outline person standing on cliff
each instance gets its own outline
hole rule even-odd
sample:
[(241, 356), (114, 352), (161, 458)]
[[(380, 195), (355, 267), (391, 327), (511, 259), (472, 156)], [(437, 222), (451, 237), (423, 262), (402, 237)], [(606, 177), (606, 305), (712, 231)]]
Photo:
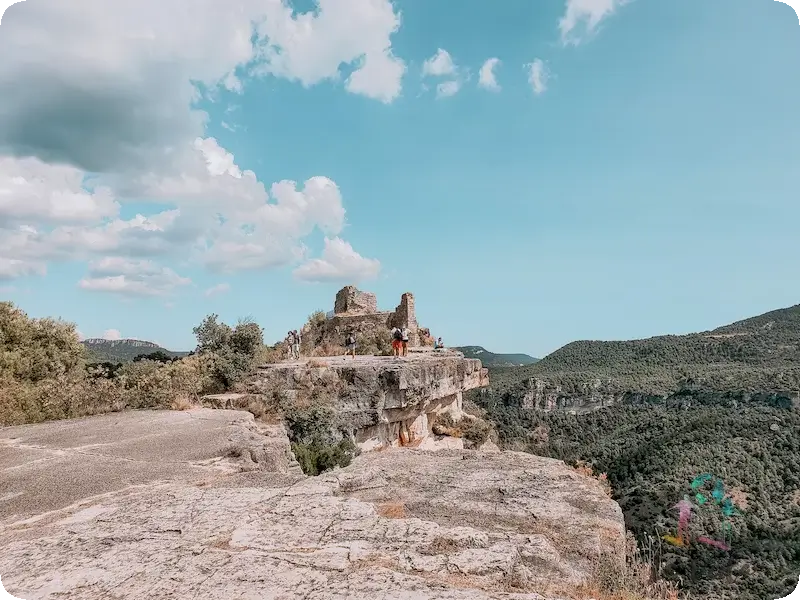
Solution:
[(284, 342), (286, 346), (287, 352), (287, 359), (290, 360), (293, 358), (293, 346), (292, 331), (288, 331)]
[(292, 352), (294, 360), (299, 360), (300, 356), (301, 339), (301, 335), (296, 329), (292, 333)]
[(353, 359), (355, 359), (356, 345), (356, 338), (354, 332), (351, 330), (348, 334), (345, 341), (346, 343), (346, 350), (345, 357), (347, 354), (351, 354)]
[(392, 353), (394, 357), (399, 357), (402, 345), (402, 333), (399, 327), (394, 327), (392, 330)]
[(406, 357), (408, 351), (409, 333), (407, 325), (404, 325), (401, 331), (402, 349), (402, 356)]

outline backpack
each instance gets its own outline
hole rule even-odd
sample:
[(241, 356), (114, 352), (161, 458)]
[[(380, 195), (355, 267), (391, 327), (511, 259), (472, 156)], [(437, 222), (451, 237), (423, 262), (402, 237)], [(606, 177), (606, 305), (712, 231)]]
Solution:
[(402, 334), (401, 330), (396, 328), (394, 331), (393, 335), (393, 339), (397, 341), (402, 341)]
[(355, 344), (355, 336), (353, 335), (349, 335), (346, 339), (346, 343), (349, 345), (351, 345)]

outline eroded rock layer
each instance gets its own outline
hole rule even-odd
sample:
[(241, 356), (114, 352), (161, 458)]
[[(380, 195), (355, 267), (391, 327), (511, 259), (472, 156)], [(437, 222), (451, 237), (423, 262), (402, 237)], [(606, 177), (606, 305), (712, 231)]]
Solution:
[(315, 403), (333, 408), (339, 416), (339, 422), (348, 426), (357, 443), (365, 450), (388, 446), (424, 444), (432, 435), (432, 424), (436, 415), (447, 412), (457, 419), (462, 415), (462, 392), (488, 385), (488, 375), (479, 360), (465, 359), (459, 352), (415, 354), (403, 359), (388, 357), (338, 357), (263, 366), (244, 388), (248, 393), (268, 397), (277, 395), (302, 404)]
[(149, 598), (240, 599), (501, 599), (531, 600), (558, 597), (553, 590), (569, 588), (586, 578), (590, 562), (601, 553), (614, 552), (621, 560), (624, 529), (620, 507), (605, 495), (599, 483), (578, 474), (558, 461), (514, 453), (487, 454), (470, 451), (425, 452), (414, 450), (390, 450), (362, 455), (349, 467), (314, 479), (283, 473), (256, 472), (208, 477), (201, 481), (153, 483), (112, 493), (28, 520), (0, 525), (0, 570), (6, 590), (26, 600), (77, 598), (84, 600)]

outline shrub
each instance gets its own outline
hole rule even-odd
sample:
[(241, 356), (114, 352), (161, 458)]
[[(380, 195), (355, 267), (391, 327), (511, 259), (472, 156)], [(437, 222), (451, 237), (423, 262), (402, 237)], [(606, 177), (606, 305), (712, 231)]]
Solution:
[(326, 320), (326, 316), (325, 312), (321, 310), (317, 310), (308, 317), (307, 324), (312, 327), (318, 327), (324, 324)]
[(79, 339), (74, 324), (48, 318), (40, 319), (29, 318), (25, 313), (9, 302), (0, 302), (0, 374), (18, 381), (37, 382), (75, 373), (83, 369), (85, 357), (85, 350)]
[(205, 318), (201, 324), (193, 329), (198, 342), (197, 353), (208, 358), (208, 364), (211, 380), (211, 390), (216, 391), (229, 390), (252, 370), (264, 352), (263, 331), (257, 324), (248, 319), (240, 320), (235, 328), (218, 321), (218, 315), (212, 314)]
[(291, 448), (305, 475), (315, 476), (338, 467), (345, 467), (349, 465), (358, 452), (354, 443), (349, 439), (345, 438), (336, 444), (324, 444), (314, 441), (310, 444), (292, 443)]

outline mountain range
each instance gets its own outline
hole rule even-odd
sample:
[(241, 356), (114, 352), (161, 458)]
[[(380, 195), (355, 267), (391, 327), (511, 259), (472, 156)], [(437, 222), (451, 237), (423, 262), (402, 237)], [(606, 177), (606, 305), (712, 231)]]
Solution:
[(492, 374), (492, 388), (501, 389), (529, 379), (546, 380), (561, 387), (565, 394), (590, 382), (600, 381), (601, 385), (615, 390), (648, 394), (667, 394), (678, 389), (682, 383), (691, 382), (713, 389), (774, 392), (800, 389), (800, 304), (722, 326), (714, 330), (684, 335), (667, 335), (633, 341), (578, 341), (568, 344), (532, 365), (516, 369), (499, 369)]
[[(629, 341), (582, 341), (571, 343), (529, 367), (490, 368), (490, 387), (468, 393), (464, 400), (474, 402), (495, 426), (502, 447), (559, 459), (606, 477), (624, 514), (626, 525), (658, 560), (660, 575), (679, 584), (693, 598), (752, 600), (783, 598), (795, 587), (800, 568), (800, 304), (704, 332)], [(692, 505), (685, 545), (673, 543), (682, 526), (675, 506), (683, 498)], [(726, 514), (719, 509), (724, 497), (732, 509)], [(705, 500), (719, 493), (716, 504)]]
[(452, 349), (462, 352), (466, 358), (479, 359), (484, 367), (516, 367), (534, 364), (539, 360), (526, 354), (501, 354), (493, 353), (480, 346), (461, 346)]
[(87, 351), (89, 362), (103, 362), (120, 363), (131, 362), (136, 356), (160, 352), (171, 357), (179, 357), (186, 356), (189, 352), (178, 352), (167, 350), (152, 342), (130, 339), (113, 340), (99, 339), (87, 339), (82, 342)]

